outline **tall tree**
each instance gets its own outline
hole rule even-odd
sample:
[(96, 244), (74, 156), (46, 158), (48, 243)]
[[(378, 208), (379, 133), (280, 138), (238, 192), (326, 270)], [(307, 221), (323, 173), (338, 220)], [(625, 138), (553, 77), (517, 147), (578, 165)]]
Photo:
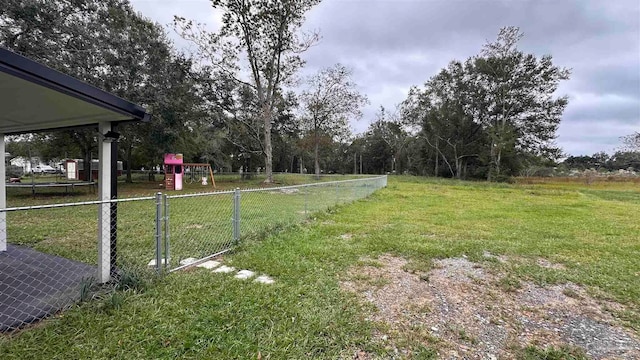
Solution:
[(613, 156), (609, 160), (609, 167), (611, 170), (628, 169), (633, 169), (640, 172), (640, 132), (635, 132), (635, 133), (624, 136), (620, 138), (623, 144), (621, 150), (615, 152)]
[[(10, 0), (0, 7), (0, 45), (79, 79), (95, 85), (99, 78), (98, 69), (103, 69), (102, 44), (94, 35), (101, 33), (100, 13), (107, 11), (110, 3), (93, 0), (55, 2), (43, 0)], [(74, 130), (70, 131), (60, 131), (49, 134), (46, 138), (53, 139), (59, 136), (75, 143), (80, 150), (85, 163), (90, 165), (91, 155), (95, 148), (94, 136), (90, 130)], [(90, 180), (90, 166), (85, 166), (85, 177)]]
[(362, 158), (360, 166), (362, 167), (364, 173), (376, 173), (381, 174), (392, 171), (393, 163), (394, 150), (391, 145), (389, 140), (390, 134), (389, 123), (379, 117), (376, 121), (372, 122), (365, 133), (362, 137)]
[(480, 55), (474, 59), (473, 78), (471, 82), (476, 92), (475, 96), (484, 111), (475, 119), (487, 130), (490, 140), (490, 170), (487, 175), (489, 180), (500, 177), (503, 157), (506, 152), (515, 150), (544, 155), (559, 155), (553, 144), (562, 114), (568, 103), (567, 96), (553, 97), (561, 81), (569, 79), (570, 70), (553, 65), (551, 55), (544, 55), (539, 59), (533, 54), (525, 54), (516, 47), (523, 35), (518, 27), (509, 26), (501, 29), (496, 41), (485, 45)]
[[(129, 124), (121, 127), (121, 149), (129, 171), (135, 158), (149, 165), (154, 165), (161, 161), (161, 153), (167, 149), (173, 152), (180, 139), (189, 137), (203, 118), (199, 90), (193, 76), (191, 60), (175, 53), (162, 27), (139, 15), (126, 0), (84, 0), (62, 1), (32, 0), (9, 0), (6, 7), (0, 7), (0, 44), (42, 63), (131, 101), (145, 105), (154, 113), (153, 122), (149, 124)], [(94, 129), (76, 129), (54, 132), (41, 137), (52, 144), (74, 142), (79, 153), (67, 155), (81, 157), (90, 164), (91, 153), (96, 151), (96, 134)], [(201, 146), (190, 141), (179, 141), (184, 144)]]
[[(397, 115), (397, 113), (390, 113), (381, 105), (376, 115), (376, 119), (370, 126), (364, 136), (367, 144), (377, 141), (381, 142), (385, 144), (385, 148), (389, 150), (389, 158), (383, 161), (391, 166), (388, 170), (394, 173), (403, 171), (408, 165), (409, 160), (407, 151), (408, 146), (411, 142), (411, 138), (400, 118)], [(373, 136), (378, 139), (372, 139)]]
[(198, 92), (193, 79), (191, 59), (181, 55), (175, 55), (172, 46), (162, 27), (140, 16), (127, 2), (114, 3), (98, 16), (103, 29), (97, 36), (103, 47), (110, 50), (103, 53), (105, 76), (100, 77), (99, 86), (104, 89), (129, 100), (144, 105), (155, 113), (153, 123), (133, 123), (121, 127), (120, 149), (127, 168), (127, 182), (131, 181), (131, 171), (135, 158), (143, 160), (144, 164), (135, 164), (152, 166), (161, 162), (163, 152), (175, 152), (178, 147), (182, 153), (197, 151), (193, 149), (194, 142), (179, 142), (180, 137), (188, 137), (190, 129), (196, 128), (201, 116), (194, 115), (199, 109)]
[(368, 103), (367, 97), (359, 92), (356, 84), (352, 79), (352, 70), (340, 64), (336, 64), (332, 67), (324, 68), (306, 80), (307, 87), (300, 96), (303, 114), (302, 120), (305, 128), (312, 134), (314, 154), (314, 170), (316, 176), (320, 176), (319, 151), (320, 143), (323, 136), (333, 139), (337, 137), (345, 138), (349, 133), (349, 120), (362, 118), (361, 108)]
[(467, 166), (472, 162), (476, 176), (482, 173), (490, 180), (497, 180), (516, 173), (524, 165), (558, 159), (561, 153), (554, 143), (558, 126), (568, 101), (566, 96), (556, 97), (555, 93), (561, 81), (569, 79), (570, 70), (554, 66), (550, 54), (539, 58), (532, 54), (525, 54), (516, 47), (523, 35), (517, 27), (504, 27), (495, 42), (486, 44), (480, 55), (469, 58), (463, 63), (455, 61), (427, 82), (423, 91), (413, 87), (403, 105), (403, 116), (406, 122), (420, 128), (420, 138), (429, 145), (424, 160), (433, 164), (433, 174), (441, 174), (443, 164), (452, 176), (462, 177), (467, 171)]
[(632, 169), (636, 171), (640, 171), (640, 151), (616, 151), (609, 159), (607, 166), (608, 170), (622, 170)]
[[(258, 111), (257, 118), (261, 120), (263, 137), (263, 148), (265, 163), (266, 182), (272, 182), (273, 156), (271, 138), (274, 108), (277, 94), (282, 84), (290, 80), (303, 64), (300, 54), (305, 51), (318, 40), (318, 33), (304, 34), (299, 31), (304, 21), (306, 12), (321, 1), (318, 0), (211, 0), (213, 8), (221, 10), (223, 14), (223, 21), (220, 31), (214, 34), (206, 32), (201, 25), (177, 16), (174, 23), (178, 31), (185, 39), (193, 41), (199, 48), (201, 56), (231, 78), (252, 88), (256, 93), (258, 101)], [(241, 57), (246, 60), (250, 81), (243, 80), (240, 71), (239, 61)]]
[(634, 132), (636, 133), (632, 134), (621, 137), (621, 139), (625, 149), (631, 151), (635, 151), (640, 152), (640, 132)]
[(409, 97), (403, 104), (403, 117), (414, 117), (421, 127), (419, 138), (431, 148), (435, 175), (439, 175), (441, 162), (450, 176), (459, 178), (464, 177), (469, 161), (480, 156), (480, 149), (484, 136), (481, 125), (474, 121), (473, 110), (473, 94), (468, 82), (469, 75), (470, 61), (463, 63), (453, 60), (448, 66), (426, 82), (422, 91), (416, 88), (411, 89)]
[(301, 131), (296, 111), (299, 105), (297, 97), (294, 92), (288, 92), (282, 96), (276, 105), (273, 128), (273, 135), (274, 171), (294, 171), (293, 163), (296, 157), (301, 152), (296, 142), (300, 139)]

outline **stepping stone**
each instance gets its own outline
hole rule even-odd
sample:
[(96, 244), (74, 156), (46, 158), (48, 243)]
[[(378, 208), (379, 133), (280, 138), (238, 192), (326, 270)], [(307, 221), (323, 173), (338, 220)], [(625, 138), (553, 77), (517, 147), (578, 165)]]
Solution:
[(235, 271), (235, 268), (233, 267), (229, 267), (225, 265), (223, 265), (218, 268), (212, 271), (212, 272), (217, 273), (229, 273)]
[(212, 269), (217, 268), (220, 264), (220, 262), (211, 260), (210, 260), (203, 263), (197, 265), (197, 267), (199, 267), (207, 269)]
[(295, 188), (291, 189), (280, 189), (281, 192), (285, 194), (289, 194), (298, 193), (299, 191), (299, 189)]
[[(155, 267), (156, 265), (156, 259), (151, 259), (153, 260), (150, 260), (148, 264), (146, 265), (150, 267)], [(163, 257), (161, 260), (161, 264), (165, 265), (165, 260)]]
[(270, 277), (266, 275), (260, 275), (262, 276), (258, 276), (254, 281), (259, 283), (268, 284), (273, 284), (275, 281)]
[(254, 276), (255, 274), (255, 272), (248, 270), (240, 270), (236, 276), (235, 274), (235, 278), (242, 279), (247, 279)]
[(190, 257), (188, 258), (183, 259), (178, 263), (181, 265), (188, 265), (193, 263), (197, 261), (198, 260), (192, 257)]

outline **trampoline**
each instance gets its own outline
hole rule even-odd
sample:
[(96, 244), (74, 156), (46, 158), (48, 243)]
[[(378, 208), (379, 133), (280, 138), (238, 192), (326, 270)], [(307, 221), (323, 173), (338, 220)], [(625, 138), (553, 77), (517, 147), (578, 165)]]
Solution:
[(68, 195), (70, 191), (74, 191), (76, 187), (89, 187), (94, 193), (98, 182), (57, 182), (55, 183), (6, 183), (6, 188), (22, 188), (31, 189), (34, 196), (37, 188), (44, 189), (49, 188), (53, 189), (58, 188), (64, 188), (65, 192), (63, 194)]

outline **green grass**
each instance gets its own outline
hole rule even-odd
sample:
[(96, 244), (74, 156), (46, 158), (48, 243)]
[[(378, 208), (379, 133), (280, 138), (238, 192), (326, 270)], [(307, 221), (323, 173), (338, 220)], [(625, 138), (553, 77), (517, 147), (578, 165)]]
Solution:
[[(304, 187), (289, 193), (269, 189), (262, 183), (264, 177), (241, 181), (238, 175), (222, 175), (218, 181), (218, 189), (250, 188), (255, 187), (263, 190), (254, 192), (242, 192), (241, 207), (241, 234), (243, 238), (261, 236), (272, 230), (286, 227), (306, 219), (313, 213), (364, 196), (374, 190), (368, 184), (356, 183), (323, 184), (331, 180), (348, 180), (355, 177), (327, 176), (317, 180), (307, 175), (277, 174), (271, 187), (315, 182), (314, 186)], [(212, 192), (213, 188), (187, 183), (184, 191), (164, 191), (171, 196), (202, 192), (211, 193), (205, 196), (169, 199), (170, 214), (171, 266), (176, 267), (181, 259), (203, 257), (227, 248), (233, 243), (232, 227), (233, 194)], [(71, 207), (8, 212), (8, 242), (28, 246), (37, 250), (92, 264), (97, 264), (97, 205), (83, 205)], [(119, 259), (124, 266), (143, 268), (155, 255), (155, 199), (148, 200), (123, 202), (118, 205), (118, 247)], [(96, 194), (77, 192), (69, 196), (62, 196), (53, 190), (33, 196), (24, 189), (11, 189), (8, 200), (9, 207), (96, 200)], [(158, 192), (154, 182), (140, 182), (131, 184), (120, 184), (120, 198), (152, 196)]]
[[(465, 255), (475, 261), (485, 261), (483, 251), (512, 257), (516, 262), (500, 266), (508, 275), (503, 284), (506, 288), (516, 288), (520, 282), (530, 280), (543, 285), (570, 281), (585, 286), (592, 294), (625, 304), (627, 309), (618, 318), (638, 335), (640, 328), (640, 223), (635, 215), (640, 212), (640, 204), (626, 192), (639, 193), (637, 185), (619, 184), (620, 188), (608, 185), (606, 191), (626, 193), (596, 197), (586, 185), (574, 184), (494, 184), (396, 177), (390, 179), (389, 186), (366, 199), (313, 215), (314, 221), (292, 226), (265, 238), (258, 236), (246, 238), (233, 254), (225, 256), (225, 262), (239, 268), (246, 268), (271, 275), (277, 282), (270, 286), (236, 280), (231, 276), (213, 275), (202, 269), (176, 273), (148, 285), (146, 291), (126, 290), (113, 298), (85, 303), (31, 329), (0, 339), (0, 353), (3, 359), (41, 358), (258, 358), (259, 353), (263, 359), (351, 358), (357, 349), (385, 358), (394, 353), (372, 337), (372, 331), (379, 326), (365, 320), (370, 308), (338, 287), (344, 271), (365, 257), (372, 258), (387, 253), (405, 257), (410, 261), (408, 267), (417, 270), (429, 269), (432, 259)], [(540, 348), (523, 349), (519, 356), (526, 359), (581, 359), (581, 354), (571, 349)], [(435, 357), (434, 345), (422, 338), (395, 339), (417, 358)], [(538, 257), (564, 265), (564, 270), (547, 269), (536, 265)], [(275, 211), (275, 206), (265, 206), (254, 215), (258, 223), (260, 212)], [(295, 195), (286, 195), (284, 202), (293, 203)], [(349, 239), (342, 238), (341, 234), (352, 234)]]
[(554, 347), (550, 347), (542, 349), (533, 346), (529, 346), (516, 352), (518, 360), (584, 360), (588, 359), (583, 350), (567, 347), (562, 347), (558, 348)]

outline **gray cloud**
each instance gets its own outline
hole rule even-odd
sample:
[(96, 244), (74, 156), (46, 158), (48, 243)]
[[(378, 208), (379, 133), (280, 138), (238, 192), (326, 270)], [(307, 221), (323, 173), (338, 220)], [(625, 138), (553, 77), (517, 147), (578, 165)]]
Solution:
[(572, 90), (591, 93), (602, 93), (635, 99), (637, 102), (640, 98), (640, 70), (637, 64), (633, 64), (631, 61), (625, 64), (608, 66), (594, 67), (590, 69), (586, 66), (580, 68), (578, 73), (575, 72), (570, 82)]
[(578, 122), (562, 122), (558, 131), (559, 138), (562, 138), (562, 144), (564, 152), (571, 155), (591, 155), (597, 152), (604, 151), (612, 153), (619, 149), (621, 145), (619, 138), (620, 134), (628, 134), (638, 130), (636, 126), (620, 124), (614, 124), (610, 122), (605, 121), (596, 123), (586, 124)]
[(630, 125), (638, 125), (640, 122), (640, 101), (636, 98), (624, 97), (614, 94), (599, 95), (591, 93), (580, 93), (575, 95), (571, 102), (571, 106), (566, 109), (563, 120), (570, 122), (580, 122), (586, 125), (592, 122), (608, 122), (615, 126), (618, 123)]
[[(486, 41), (495, 39), (500, 26), (517, 25), (526, 34), (519, 47), (538, 55), (551, 54), (556, 65), (572, 68), (572, 79), (563, 84), (557, 93), (569, 95), (570, 101), (558, 133), (557, 143), (569, 154), (591, 154), (601, 150), (612, 151), (619, 145), (619, 137), (640, 130), (640, 3), (633, 0), (560, 0), (556, 1), (546, 0), (325, 0), (309, 13), (305, 29), (320, 29), (324, 39), (304, 55), (308, 63), (302, 75), (339, 62), (353, 68), (356, 81), (371, 101), (363, 120), (352, 124), (356, 131), (365, 130), (380, 105), (390, 108), (404, 99), (410, 86), (422, 84), (453, 59), (462, 60), (479, 52)], [(208, 1), (132, 0), (134, 7), (150, 18), (166, 25), (176, 15), (212, 24), (216, 21)]]

